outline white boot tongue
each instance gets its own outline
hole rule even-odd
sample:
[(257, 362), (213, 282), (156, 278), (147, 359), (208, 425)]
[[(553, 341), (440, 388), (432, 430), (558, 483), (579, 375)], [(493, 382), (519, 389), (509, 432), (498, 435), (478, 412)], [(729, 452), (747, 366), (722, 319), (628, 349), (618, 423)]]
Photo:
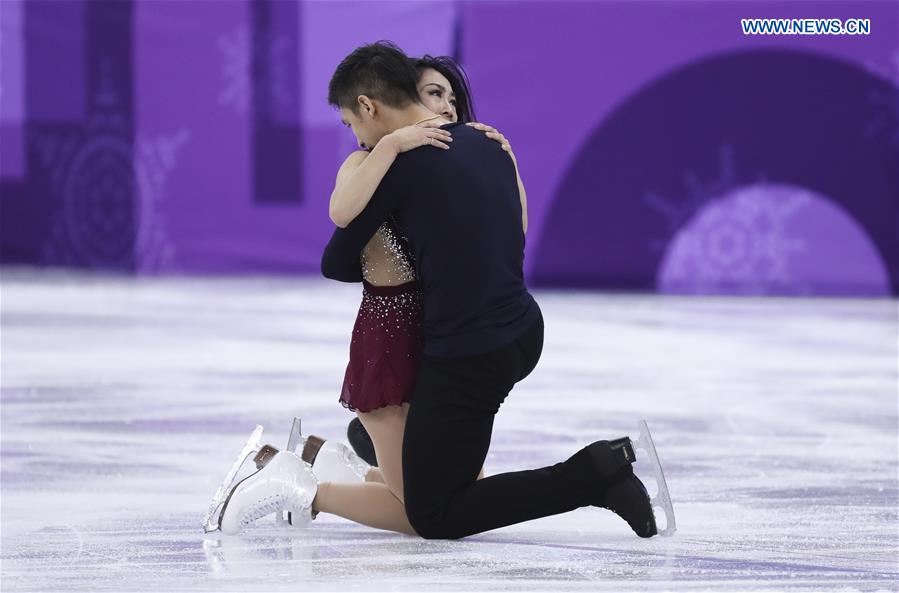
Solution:
[(316, 455), (312, 470), (319, 482), (344, 483), (362, 483), (371, 467), (347, 446), (335, 441), (328, 440), (323, 444)]

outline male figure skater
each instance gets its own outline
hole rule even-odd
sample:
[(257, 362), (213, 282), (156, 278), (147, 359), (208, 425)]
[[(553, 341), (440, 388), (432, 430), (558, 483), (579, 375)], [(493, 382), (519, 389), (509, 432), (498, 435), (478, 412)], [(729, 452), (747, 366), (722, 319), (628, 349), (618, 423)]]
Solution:
[[(423, 147), (399, 155), (362, 213), (345, 228), (335, 231), (322, 257), (322, 272), (328, 278), (348, 282), (361, 282), (360, 253), (382, 223), (392, 214), (411, 245), (424, 296), (424, 353), (407, 421), (403, 447), (404, 499), (410, 525), (423, 538), (457, 538), (590, 505), (609, 509), (621, 516), (641, 538), (658, 533), (650, 499), (642, 482), (633, 473), (634, 450), (629, 438), (594, 442), (559, 464), (539, 469), (501, 474), (475, 480), (489, 448), (494, 416), (514, 385), (533, 371), (543, 348), (543, 320), (539, 307), (523, 284), (524, 239), (516, 175), (510, 156), (479, 131), (458, 123), (441, 126), (453, 134), (451, 150)], [(416, 86), (418, 75), (410, 60), (392, 44), (379, 43), (360, 47), (342, 61), (331, 80), (329, 96), (364, 147), (373, 147), (387, 133), (433, 116), (419, 101)]]

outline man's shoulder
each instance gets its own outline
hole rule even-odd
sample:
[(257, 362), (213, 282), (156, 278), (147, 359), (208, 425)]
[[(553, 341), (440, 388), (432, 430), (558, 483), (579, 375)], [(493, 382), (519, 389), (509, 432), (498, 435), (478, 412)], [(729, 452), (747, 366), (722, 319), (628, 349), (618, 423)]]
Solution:
[(454, 123), (441, 127), (450, 131), (454, 139), (448, 150), (429, 146), (422, 146), (398, 155), (388, 172), (388, 176), (394, 179), (414, 179), (422, 176), (427, 177), (442, 171), (452, 174), (460, 168), (488, 168), (496, 165), (497, 159), (508, 158), (498, 143), (486, 137), (484, 133), (462, 123)]
[(454, 122), (448, 123), (439, 127), (442, 129), (449, 131), (454, 134), (464, 130), (466, 133), (474, 129), (467, 125), (463, 122)]
[(438, 161), (448, 153), (453, 154), (460, 152), (466, 153), (494, 147), (499, 148), (499, 144), (489, 138), (482, 132), (463, 123), (453, 123), (440, 127), (452, 133), (453, 140), (448, 151), (444, 149), (430, 146), (422, 146), (398, 155), (396, 162), (405, 161), (416, 161), (420, 159), (426, 161), (434, 160)]
[(454, 138), (460, 138), (480, 140), (487, 140), (490, 142), (495, 142), (486, 137), (485, 133), (477, 129), (462, 122), (457, 122), (440, 127), (450, 132)]

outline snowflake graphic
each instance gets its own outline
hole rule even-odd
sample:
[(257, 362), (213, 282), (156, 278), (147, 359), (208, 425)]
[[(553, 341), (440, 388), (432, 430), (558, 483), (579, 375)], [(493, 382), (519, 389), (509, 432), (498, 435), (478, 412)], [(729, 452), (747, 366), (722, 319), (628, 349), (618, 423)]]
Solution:
[(287, 35), (266, 33), (254, 36), (246, 26), (240, 26), (229, 33), (220, 35), (217, 40), (217, 45), (222, 57), (221, 68), (223, 83), (218, 99), (220, 105), (231, 108), (239, 115), (244, 116), (248, 114), (253, 94), (252, 66), (254, 58), (264, 60), (266, 76), (265, 85), (268, 104), (259, 106), (271, 113), (295, 106), (297, 90), (292, 83), (292, 70), (295, 66), (291, 57), (292, 40)]
[(702, 294), (721, 292), (751, 294), (764, 294), (774, 291), (806, 292), (807, 288), (791, 274), (789, 263), (792, 255), (805, 249), (804, 240), (789, 236), (786, 223), (809, 202), (810, 198), (800, 191), (779, 190), (768, 184), (763, 173), (749, 186), (738, 181), (734, 163), (734, 150), (729, 144), (718, 149), (718, 173), (712, 180), (703, 181), (694, 172), (687, 172), (684, 177), (686, 196), (671, 198), (649, 191), (644, 197), (645, 204), (665, 218), (663, 235), (647, 240), (647, 249), (662, 256), (657, 274), (657, 285), (661, 290)]
[(673, 240), (659, 268), (658, 285), (666, 291), (705, 294), (722, 292), (760, 295), (774, 292), (809, 293), (809, 288), (791, 273), (790, 258), (808, 249), (805, 239), (792, 236), (787, 224), (813, 201), (805, 190), (763, 184), (734, 189), (707, 205)]
[(142, 199), (135, 248), (141, 268), (145, 270), (155, 270), (172, 269), (174, 265), (175, 250), (166, 233), (164, 221), (159, 215), (159, 205), (165, 198), (165, 185), (169, 175), (176, 165), (178, 154), (190, 138), (190, 130), (183, 128), (174, 135), (159, 136), (151, 139), (137, 138), (135, 143), (138, 149), (135, 168)]
[(889, 83), (889, 87), (885, 88), (879, 87), (870, 89), (867, 94), (867, 98), (871, 107), (869, 111), (871, 119), (866, 123), (864, 131), (866, 136), (873, 139), (883, 135), (891, 145), (899, 145), (899, 49), (896, 49), (891, 57), (891, 68), (886, 69), (867, 61), (866, 66), (869, 73)]
[(644, 195), (644, 201), (649, 207), (662, 215), (665, 220), (665, 236), (648, 239), (647, 246), (651, 252), (658, 254), (663, 252), (676, 232), (706, 203), (723, 192), (736, 186), (735, 178), (733, 148), (727, 144), (719, 148), (719, 173), (716, 179), (703, 183), (694, 172), (687, 172), (683, 181), (689, 193), (684, 198), (676, 199), (667, 198), (651, 191)]
[(251, 53), (250, 48), (249, 32), (246, 27), (242, 27), (230, 33), (219, 36), (217, 45), (222, 55), (222, 76), (224, 80), (224, 87), (219, 94), (218, 100), (221, 105), (231, 107), (240, 115), (247, 115), (250, 102)]

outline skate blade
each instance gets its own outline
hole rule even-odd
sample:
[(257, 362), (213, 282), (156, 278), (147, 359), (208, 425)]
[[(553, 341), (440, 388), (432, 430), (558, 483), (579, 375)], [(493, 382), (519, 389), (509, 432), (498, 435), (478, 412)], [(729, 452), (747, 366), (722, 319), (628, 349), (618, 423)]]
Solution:
[(224, 503), (228, 498), (233, 481), (242, 466), (248, 458), (259, 450), (263, 429), (262, 425), (257, 425), (244, 446), (213, 497), (205, 516), (203, 525), (205, 534), (220, 530), (220, 511)]
[[(301, 425), (301, 419), (298, 417), (294, 417), (291, 430), (289, 436), (286, 450), (295, 453), (302, 436)], [(290, 518), (290, 513), (286, 511), (281, 511), (276, 514), (276, 522), (279, 526), (288, 527), (291, 525)]]
[(648, 456), (654, 472), (658, 489), (658, 493), (650, 498), (653, 509), (661, 508), (666, 518), (666, 528), (659, 532), (659, 536), (672, 536), (676, 530), (676, 524), (673, 506), (671, 500), (670, 494), (660, 461), (646, 421), (642, 419), (639, 424), (640, 436), (633, 444), (635, 448), (643, 450)]

